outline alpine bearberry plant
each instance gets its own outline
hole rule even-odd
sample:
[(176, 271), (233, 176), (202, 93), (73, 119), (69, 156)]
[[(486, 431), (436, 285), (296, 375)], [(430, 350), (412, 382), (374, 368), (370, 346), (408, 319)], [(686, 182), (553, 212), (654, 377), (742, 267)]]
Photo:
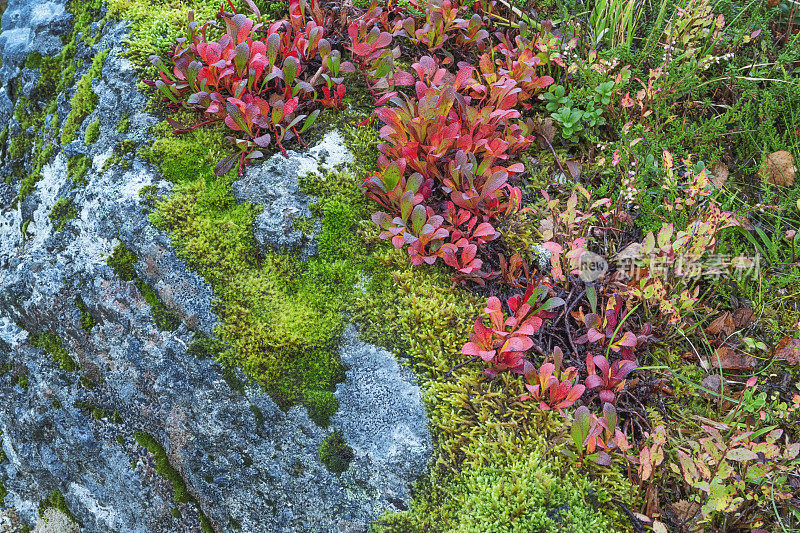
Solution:
[[(238, 162), (241, 174), (246, 163), (264, 155), (261, 150), (274, 145), (286, 155), (285, 143), (294, 139), (303, 144), (301, 134), (313, 124), (319, 113), (318, 102), (327, 107), (339, 107), (346, 91), (339, 73), (353, 69), (348, 63), (341, 63), (341, 56), (326, 38), (326, 18), (319, 8), (317, 0), (310, 1), (292, 0), (289, 4), (290, 20), (279, 20), (265, 25), (235, 11), (231, 3), (232, 13), (219, 12), (226, 30), (218, 40), (211, 38), (212, 22), (198, 24), (190, 11), (186, 37), (179, 39), (168, 66), (159, 56), (152, 56), (151, 61), (160, 67), (160, 79), (150, 82), (171, 105), (197, 111), (206, 119), (189, 127), (175, 123), (176, 134), (213, 122), (222, 121), (234, 133), (228, 138), (239, 151), (221, 160), (216, 169), (217, 174), (224, 174)], [(322, 65), (315, 73), (310, 70), (313, 61), (321, 61)], [(262, 18), (253, 4), (255, 19)], [(322, 89), (323, 97), (318, 97), (318, 89)]]

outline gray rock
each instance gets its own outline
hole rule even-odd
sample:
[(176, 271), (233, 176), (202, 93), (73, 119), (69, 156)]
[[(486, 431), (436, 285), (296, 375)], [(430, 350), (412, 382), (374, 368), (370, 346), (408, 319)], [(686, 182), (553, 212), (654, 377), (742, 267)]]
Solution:
[(551, 259), (552, 253), (541, 245), (533, 245), (529, 249), (533, 256), (533, 261), (532, 266), (541, 271), (549, 271), (551, 267)]
[(59, 37), (71, 30), (70, 26), (72, 15), (66, 11), (66, 1), (56, 0), (41, 2), (32, 2), (24, 0), (10, 0), (0, 22), (0, 49), (3, 55), (3, 68), (18, 68), (30, 53), (35, 51), (43, 55), (55, 55), (64, 47)]
[(332, 131), (316, 146), (304, 153), (288, 151), (287, 158), (278, 153), (265, 162), (249, 168), (244, 178), (233, 183), (233, 191), (239, 201), (248, 201), (263, 206), (263, 211), (256, 219), (254, 225), (254, 238), (262, 250), (289, 251), (299, 253), (302, 258), (306, 259), (316, 253), (316, 241), (314, 237), (321, 230), (317, 222), (312, 231), (306, 233), (298, 227), (298, 221), (311, 219), (312, 215), (309, 206), (309, 199), (301, 190), (298, 183), (298, 177), (322, 168), (329, 169), (339, 164), (351, 161), (353, 157), (346, 148), (340, 133)]
[[(57, 489), (85, 532), (198, 532), (200, 508), (218, 531), (268, 532), (365, 531), (379, 513), (407, 506), (410, 482), (423, 471), (430, 456), (431, 441), (418, 388), (391, 354), (360, 342), (351, 327), (345, 335), (340, 355), (350, 368), (335, 393), (341, 407), (329, 429), (315, 425), (301, 406), (283, 412), (264, 391), (250, 385), (243, 393), (230, 387), (218, 363), (189, 356), (187, 349), (199, 332), (212, 333), (217, 323), (212, 289), (177, 257), (167, 236), (152, 226), (140, 204), (139, 190), (150, 184), (165, 192), (170, 186), (153, 166), (131, 156), (130, 167), (103, 169), (121, 139), (137, 145), (149, 141), (147, 130), (158, 119), (144, 112), (145, 97), (136, 92), (137, 76), (130, 63), (120, 57), (126, 24), (106, 25), (95, 49), (79, 44), (77, 52), (87, 66), (96, 50), (111, 48), (100, 78), (92, 84), (100, 103), (83, 125), (100, 118), (100, 138), (88, 148), (80, 140), (64, 148), (42, 167), (42, 179), (21, 206), (11, 205), (18, 185), (0, 181), (0, 369), (0, 443), (7, 459), (0, 464), (0, 481), (8, 491), (5, 501), (28, 525), (36, 523), (38, 502)], [(285, 232), (288, 211), (310, 217), (308, 201), (298, 189), (296, 176), (347, 160), (341, 136), (334, 133), (307, 153), (268, 162), (236, 185), (241, 199), (264, 204), (263, 246), (303, 247), (309, 255), (314, 241)], [(54, 37), (69, 29), (62, 3), (47, 2), (41, 10), (33, 0), (13, 0), (3, 18), (1, 87), (19, 72), (19, 63), (29, 51), (6, 28)], [(151, 310), (134, 283), (120, 280), (105, 261), (120, 240), (138, 256), (137, 273), (183, 322), (174, 333), (156, 329)], [(147, 432), (164, 448), (171, 464), (179, 472), (196, 504), (174, 502), (171, 483), (156, 473), (153, 455), (136, 443), (135, 432)], [(331, 474), (321, 463), (316, 450), (335, 429), (341, 429), (356, 453), (349, 469), (340, 475)], [(31, 346), (31, 333), (52, 332), (80, 369), (69, 373), (42, 350)], [(72, 199), (78, 214), (57, 233), (48, 215), (61, 195)], [(76, 186), (67, 176), (68, 157), (84, 155), (91, 160), (86, 185)], [(80, 296), (97, 325), (85, 332), (75, 297)], [(63, 93), (56, 98), (61, 121), (69, 111), (69, 98)], [(115, 124), (125, 113), (130, 115), (131, 131), (119, 134)], [(15, 105), (6, 92), (0, 90), (0, 116)], [(19, 230), (28, 221), (27, 238)], [(39, 22), (49, 17), (52, 28)], [(170, 513), (177, 506), (181, 519)]]
[(410, 498), (408, 487), (402, 480), (412, 478), (424, 469), (432, 451), (432, 442), (419, 389), (415, 384), (412, 372), (400, 365), (390, 352), (359, 340), (355, 327), (349, 325), (345, 332), (340, 353), (341, 360), (348, 368), (346, 381), (337, 386), (336, 395), (340, 408), (332, 420), (333, 426), (341, 428), (343, 435), (354, 451), (356, 462), (372, 463), (370, 483), (378, 488), (389, 501), (407, 502)]

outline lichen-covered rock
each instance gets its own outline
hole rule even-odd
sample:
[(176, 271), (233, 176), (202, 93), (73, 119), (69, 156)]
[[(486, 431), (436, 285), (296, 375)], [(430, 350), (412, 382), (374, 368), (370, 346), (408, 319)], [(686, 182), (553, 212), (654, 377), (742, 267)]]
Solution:
[[(84, 532), (166, 532), (199, 531), (202, 522), (217, 531), (274, 532), (325, 531), (366, 531), (374, 518), (386, 509), (401, 509), (408, 503), (410, 482), (423, 470), (430, 456), (431, 441), (417, 387), (389, 353), (359, 342), (353, 329), (348, 329), (340, 356), (351, 366), (335, 394), (341, 407), (329, 429), (315, 425), (302, 406), (283, 412), (260, 388), (240, 385), (241, 374), (224, 372), (214, 360), (193, 357), (189, 348), (200, 334), (211, 335), (216, 325), (213, 290), (178, 258), (167, 235), (150, 225), (141, 192), (147, 185), (163, 194), (171, 188), (155, 167), (135, 156), (135, 148), (149, 141), (147, 130), (157, 119), (143, 112), (145, 97), (136, 92), (137, 77), (129, 62), (121, 58), (125, 24), (107, 24), (95, 46), (78, 43), (76, 57), (84, 57), (84, 75), (97, 51), (109, 49), (99, 77), (91, 81), (98, 103), (77, 126), (76, 139), (44, 159), (30, 193), (17, 203), (21, 181), (0, 179), (0, 396), (0, 424), (2, 504), (12, 508), (29, 526), (37, 522), (40, 502), (56, 491)], [(320, 146), (286, 160), (274, 158), (239, 183), (240, 198), (265, 205), (261, 242), (266, 246), (293, 248), (298, 242), (310, 255), (312, 239), (286, 233), (286, 205), (294, 205), (302, 216), (310, 216), (307, 197), (298, 203), (297, 176), (317, 169), (323, 158), (329, 166), (344, 160), (342, 137), (332, 134)], [(31, 35), (69, 32), (68, 25), (41, 26), (32, 0), (12, 0), (1, 24)], [(328, 436), (339, 429), (352, 446), (354, 458), (343, 474), (328, 472), (317, 451)], [(173, 332), (157, 329), (153, 311), (140, 289), (144, 283), (181, 322)], [(121, 280), (106, 261), (120, 242), (135, 255), (135, 281)], [(6, 81), (18, 75), (25, 52), (21, 44), (1, 48)], [(62, 122), (70, 112), (70, 100), (63, 93), (55, 97), (56, 111), (47, 119)], [(74, 206), (74, 216), (56, 221), (53, 207), (58, 204)], [(82, 143), (87, 126), (99, 121), (99, 135), (92, 144)], [(65, 12), (63, 2), (50, 6), (53, 22)], [(30, 172), (35, 153), (21, 158)], [(116, 127), (121, 117), (128, 117), (129, 128)], [(142, 447), (145, 434), (157, 447)], [(20, 103), (4, 93), (12, 109)]]
[[(261, 250), (298, 252), (305, 259), (316, 253), (315, 235), (319, 232), (319, 223), (311, 222), (312, 216), (309, 206), (309, 198), (301, 191), (298, 181), (299, 176), (322, 169), (328, 169), (353, 160), (340, 133), (331, 131), (318, 145), (303, 153), (288, 151), (287, 156), (276, 154), (263, 163), (252, 166), (245, 176), (233, 184), (233, 192), (239, 200), (262, 205), (264, 210), (256, 219), (254, 226), (254, 236)], [(303, 226), (310, 223), (311, 227)]]

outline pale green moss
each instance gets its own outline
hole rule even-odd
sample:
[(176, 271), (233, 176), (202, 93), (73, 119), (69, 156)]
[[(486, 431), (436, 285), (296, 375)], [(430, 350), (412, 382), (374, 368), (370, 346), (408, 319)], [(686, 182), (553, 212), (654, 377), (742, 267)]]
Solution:
[(106, 57), (110, 51), (107, 49), (100, 52), (94, 57), (91, 67), (81, 78), (77, 84), (75, 93), (70, 101), (71, 109), (63, 125), (61, 133), (61, 144), (67, 144), (75, 140), (75, 135), (86, 117), (96, 108), (99, 98), (92, 89), (91, 82), (95, 79), (99, 77)]
[(88, 125), (84, 135), (84, 141), (86, 145), (90, 145), (95, 143), (98, 139), (100, 134), (100, 123), (99, 118), (94, 121)]
[(31, 334), (29, 341), (32, 346), (43, 350), (50, 355), (53, 360), (58, 363), (63, 370), (70, 372), (77, 370), (80, 368), (77, 362), (69, 356), (68, 352), (63, 347), (60, 338), (50, 332), (45, 332), (38, 334)]
[(53, 206), (49, 215), (49, 217), (53, 223), (56, 232), (62, 231), (66, 226), (67, 222), (73, 219), (77, 216), (77, 209), (70, 198), (60, 197)]

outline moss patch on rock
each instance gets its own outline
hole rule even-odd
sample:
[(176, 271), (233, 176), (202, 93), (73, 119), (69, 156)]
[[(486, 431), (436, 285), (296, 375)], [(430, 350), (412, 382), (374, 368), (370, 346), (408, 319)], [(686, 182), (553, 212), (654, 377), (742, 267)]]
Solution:
[(91, 314), (89, 310), (81, 296), (77, 295), (75, 299), (75, 303), (80, 313), (81, 328), (88, 334), (90, 334), (93, 327), (97, 325), (97, 321)]
[(51, 332), (44, 332), (37, 334), (31, 334), (29, 341), (32, 346), (44, 350), (64, 370), (70, 372), (77, 370), (80, 368), (77, 362), (69, 356), (67, 350), (63, 348), (60, 338)]
[(53, 224), (55, 231), (59, 232), (63, 230), (68, 222), (77, 216), (77, 209), (71, 199), (60, 197), (55, 203), (52, 208), (49, 217)]
[(100, 123), (99, 118), (89, 124), (86, 129), (84, 136), (84, 141), (86, 145), (90, 145), (96, 142), (100, 135)]
[(339, 474), (347, 470), (351, 461), (354, 457), (354, 453), (351, 447), (348, 445), (341, 432), (337, 430), (332, 433), (323, 441), (318, 450), (318, 454), (321, 461), (330, 472)]
[(163, 331), (173, 331), (179, 327), (181, 323), (180, 318), (169, 310), (158, 297), (154, 290), (142, 279), (137, 275), (135, 266), (139, 258), (122, 243), (120, 243), (114, 249), (111, 256), (107, 259), (107, 263), (123, 281), (133, 281), (136, 286), (151, 309), (156, 326)]
[(62, 127), (61, 134), (61, 144), (67, 144), (75, 140), (76, 134), (84, 120), (97, 106), (99, 99), (98, 95), (92, 90), (91, 83), (93, 80), (99, 77), (106, 57), (110, 51), (106, 49), (100, 52), (94, 56), (91, 67), (80, 79), (77, 84), (75, 92), (70, 101), (71, 109)]
[(203, 512), (195, 498), (189, 493), (188, 486), (178, 470), (174, 468), (170, 462), (165, 449), (152, 435), (142, 432), (135, 432), (134, 437), (138, 444), (152, 453), (156, 464), (156, 472), (171, 482), (173, 489), (173, 498), (176, 503), (189, 503), (194, 504), (198, 513), (203, 533), (212, 533), (215, 531), (209, 519)]
[(52, 508), (56, 509), (68, 517), (73, 523), (78, 523), (68, 506), (65, 498), (61, 492), (57, 490), (53, 490), (48, 496), (39, 502), (38, 510), (38, 514), (40, 518), (44, 517), (46, 510)]

